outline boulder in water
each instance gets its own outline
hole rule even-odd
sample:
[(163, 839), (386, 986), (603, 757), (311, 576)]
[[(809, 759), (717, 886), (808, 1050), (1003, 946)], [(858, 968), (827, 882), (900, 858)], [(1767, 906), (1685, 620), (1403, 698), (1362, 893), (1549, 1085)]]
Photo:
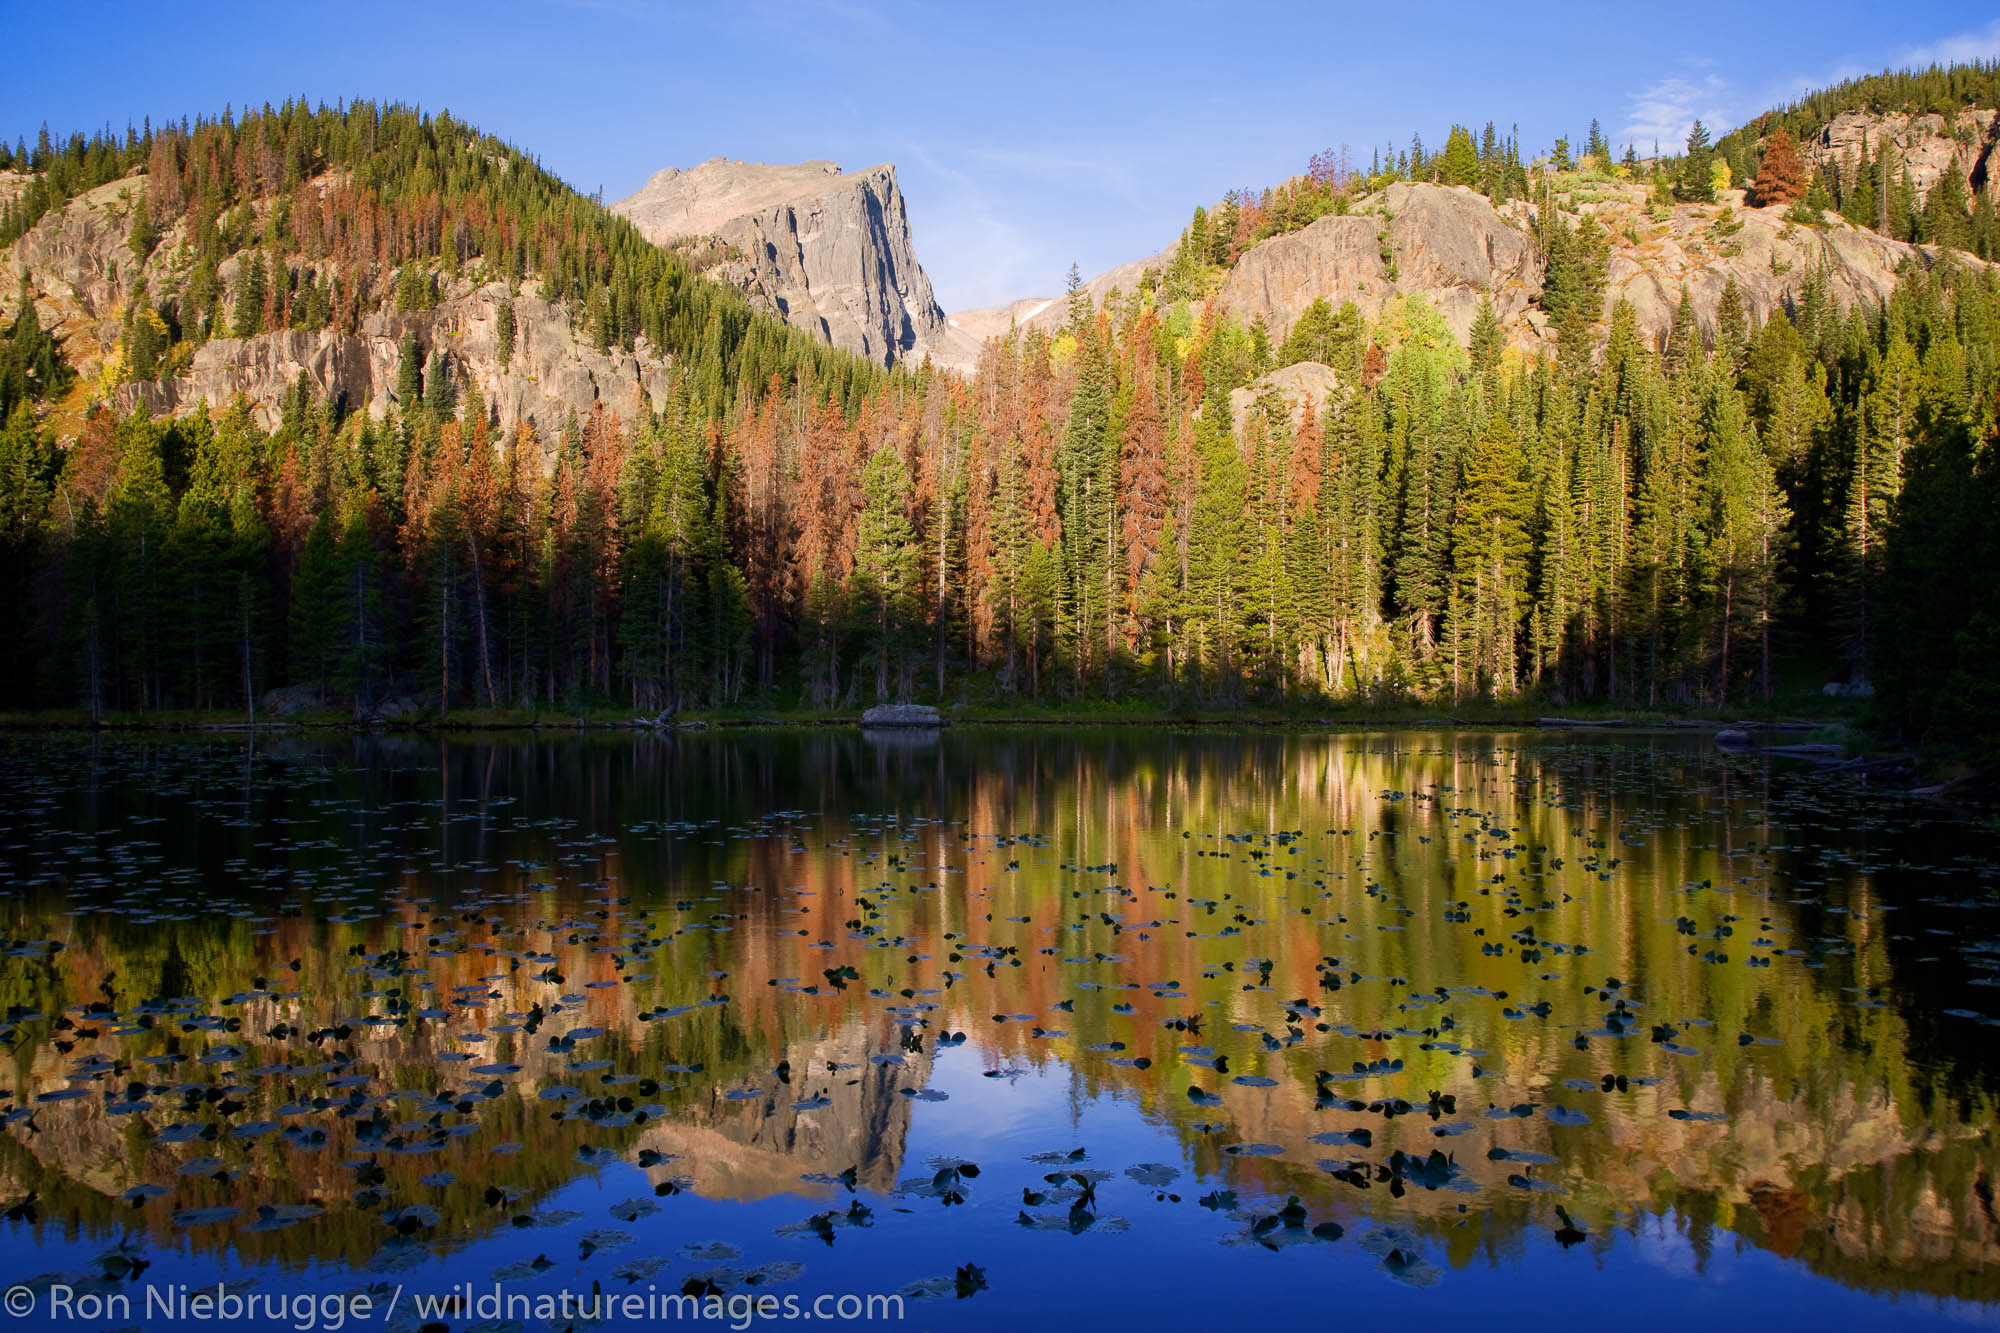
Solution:
[(937, 707), (926, 705), (902, 704), (873, 706), (864, 712), (861, 723), (863, 729), (936, 729), (944, 726), (944, 720)]

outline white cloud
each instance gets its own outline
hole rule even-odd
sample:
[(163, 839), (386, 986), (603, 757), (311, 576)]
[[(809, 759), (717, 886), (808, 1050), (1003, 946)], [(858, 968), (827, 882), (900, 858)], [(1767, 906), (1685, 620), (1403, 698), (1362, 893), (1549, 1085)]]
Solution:
[(1765, 109), (1787, 105), (1814, 91), (1891, 69), (1921, 69), (1934, 64), (1949, 64), (2000, 59), (2000, 19), (1981, 30), (1950, 35), (1928, 43), (1902, 47), (1892, 53), (1872, 58), (1853, 57), (1816, 74), (1799, 74), (1771, 86), (1744, 108), (1746, 114), (1756, 114)]
[(1614, 144), (1633, 143), (1642, 155), (1650, 153), (1655, 140), (1666, 154), (1680, 152), (1693, 121), (1698, 117), (1715, 137), (1767, 109), (1784, 106), (1813, 91), (1888, 68), (1896, 69), (2000, 59), (2000, 19), (1983, 28), (1946, 36), (1928, 43), (1906, 46), (1877, 60), (1849, 59), (1816, 75), (1798, 74), (1746, 94), (1738, 93), (1727, 81), (1714, 73), (1665, 77), (1630, 96), (1629, 121), (1614, 137)]
[(1995, 20), (1982, 30), (1951, 35), (1932, 43), (1909, 48), (1893, 63), (1898, 67), (1919, 68), (1933, 64), (1969, 63), (1975, 61), (1989, 61), (2000, 57), (2000, 20)]
[(1663, 153), (1677, 153), (1682, 149), (1694, 121), (1700, 119), (1714, 137), (1733, 124), (1737, 100), (1729, 84), (1718, 75), (1710, 74), (1698, 78), (1666, 77), (1631, 96), (1627, 123), (1613, 137), (1614, 145), (1632, 144), (1641, 155), (1650, 155), (1656, 142)]

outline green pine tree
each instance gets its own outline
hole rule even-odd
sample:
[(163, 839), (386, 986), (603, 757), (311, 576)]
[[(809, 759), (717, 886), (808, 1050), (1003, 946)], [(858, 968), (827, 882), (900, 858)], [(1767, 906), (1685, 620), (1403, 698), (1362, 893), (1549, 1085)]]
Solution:
[(1518, 678), (1518, 637), (1526, 610), (1534, 501), (1526, 457), (1514, 430), (1497, 415), (1489, 422), (1469, 455), (1451, 526), (1452, 586), (1456, 623), (1447, 628), (1454, 653), (1454, 695), (1466, 688), (1501, 696), (1513, 694)]
[(1474, 186), (1480, 179), (1480, 161), (1469, 130), (1455, 124), (1451, 129), (1445, 147), (1436, 164), (1438, 182), (1445, 185)]
[(853, 587), (856, 614), (863, 619), (861, 638), (875, 666), (874, 693), (877, 700), (889, 698), (893, 673), (898, 697), (907, 697), (913, 649), (920, 644), (919, 546), (907, 513), (912, 478), (898, 451), (886, 444), (869, 458), (861, 480), (864, 499), (856, 542)]
[(1686, 202), (1713, 203), (1715, 199), (1713, 162), (1714, 155), (1707, 129), (1698, 118), (1693, 124), (1688, 139), (1675, 192), (1678, 199)]
[(288, 648), (289, 676), (294, 684), (311, 687), (317, 700), (325, 701), (339, 669), (347, 638), (347, 580), (335, 539), (336, 520), (333, 514), (323, 510), (316, 518), (300, 551), (298, 570), (292, 579)]

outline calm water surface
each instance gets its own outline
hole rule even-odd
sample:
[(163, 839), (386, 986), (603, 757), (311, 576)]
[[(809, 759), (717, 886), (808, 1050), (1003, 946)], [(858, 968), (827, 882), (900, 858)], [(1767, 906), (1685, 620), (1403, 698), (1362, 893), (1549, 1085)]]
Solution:
[[(0, 1276), (19, 1327), (299, 1327), (309, 1319), (175, 1320), (156, 1303), (182, 1289), (370, 1300), (355, 1329), (727, 1326), (672, 1313), (663, 1296), (904, 1297), (902, 1328), (1370, 1326), (1894, 1328), (2000, 1324), (2000, 1224), (1995, 1214), (2000, 833), (1941, 807), (1862, 793), (1775, 759), (1717, 753), (1704, 737), (1405, 732), (1320, 735), (962, 730), (936, 739), (797, 732), (465, 740), (0, 741), (5, 1078)], [(485, 1307), (427, 1307), (468, 1283)]]

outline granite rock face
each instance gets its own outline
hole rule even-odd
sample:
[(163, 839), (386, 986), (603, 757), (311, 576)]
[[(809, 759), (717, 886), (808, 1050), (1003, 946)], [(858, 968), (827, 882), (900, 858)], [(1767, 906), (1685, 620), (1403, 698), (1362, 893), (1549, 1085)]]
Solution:
[[(1367, 316), (1395, 297), (1422, 297), (1435, 305), (1463, 344), (1482, 301), (1490, 297), (1511, 345), (1531, 356), (1554, 346), (1540, 304), (1546, 272), (1529, 205), (1517, 200), (1498, 210), (1473, 190), (1399, 183), (1357, 202), (1354, 210), (1266, 240), (1245, 251), (1224, 278), (1216, 305), (1246, 322), (1262, 319), (1275, 343), (1318, 298), (1338, 307), (1350, 300)], [(1732, 280), (1753, 323), (1795, 308), (1812, 273), (1819, 272), (1836, 306), (1879, 305), (1890, 295), (1905, 264), (1923, 270), (1941, 262), (1938, 249), (1901, 243), (1828, 214), (1823, 226), (1800, 225), (1782, 208), (1750, 208), (1742, 190), (1722, 190), (1714, 205), (1684, 204), (1656, 213), (1644, 185), (1599, 183), (1565, 210), (1573, 226), (1589, 215), (1601, 227), (1608, 246), (1604, 308), (1606, 320), (1620, 298), (1631, 302), (1641, 334), (1657, 348), (1671, 331), (1684, 289), (1705, 336), (1713, 336), (1723, 295)], [(985, 337), (1004, 333), (1011, 324), (1054, 330), (1066, 316), (1066, 304), (1058, 297), (954, 316), (956, 323)], [(1145, 267), (1164, 268), (1171, 255), (1101, 275), (1088, 289), (1100, 300), (1113, 286), (1131, 292)], [(1951, 262), (1979, 269), (1982, 261), (1957, 253)]]
[(522, 293), (512, 298), (518, 331), (508, 364), (500, 364), (497, 332), (500, 308), (508, 299), (505, 283), (451, 283), (435, 310), (416, 312), (376, 311), (362, 318), (359, 332), (288, 330), (245, 339), (213, 339), (197, 350), (187, 375), (120, 387), (114, 406), (124, 411), (142, 400), (154, 414), (174, 414), (205, 398), (211, 404), (226, 402), (240, 391), (252, 401), (254, 414), (266, 427), (275, 423), (278, 402), (302, 373), (322, 397), (378, 416), (394, 405), (403, 334), (415, 331), (420, 349), (443, 348), (447, 371), (461, 388), (474, 382), (503, 430), (526, 421), (549, 447), (571, 413), (582, 419), (600, 402), (629, 423), (668, 396), (670, 362), (638, 340), (633, 353), (600, 350), (577, 341), (565, 306)]
[(1339, 377), (1333, 369), (1319, 362), (1308, 361), (1291, 364), (1270, 372), (1230, 392), (1229, 399), (1232, 419), (1240, 430), (1245, 419), (1256, 403), (1268, 394), (1274, 394), (1289, 412), (1293, 429), (1297, 427), (1307, 410), (1318, 414), (1334, 394), (1341, 392)]
[[(1752, 324), (1763, 322), (1779, 309), (1794, 310), (1812, 274), (1822, 273), (1828, 295), (1838, 307), (1879, 306), (1892, 293), (1904, 264), (1925, 270), (1940, 262), (1939, 250), (1896, 241), (1828, 214), (1822, 227), (1792, 222), (1787, 208), (1749, 208), (1743, 190), (1719, 190), (1716, 205), (1678, 205), (1663, 221), (1649, 214), (1642, 186), (1605, 191), (1582, 210), (1595, 215), (1611, 239), (1604, 298), (1606, 319), (1621, 297), (1632, 304), (1640, 330), (1655, 347), (1668, 335), (1684, 288), (1705, 337), (1713, 337), (1723, 293), (1733, 280)], [(1970, 255), (1954, 254), (1953, 262), (1973, 268), (1986, 267)]]
[(1897, 159), (1907, 169), (1920, 204), (1947, 169), (1955, 170), (1967, 180), (1969, 196), (1981, 189), (2000, 201), (2000, 128), (2000, 117), (1994, 110), (1967, 108), (1948, 115), (1878, 114), (1861, 110), (1840, 113), (1801, 147), (1810, 165), (1838, 167), (1845, 179), (1851, 179), (1863, 156), (1879, 161), (1884, 143), (1894, 146)]
[[(136, 276), (133, 258), (127, 244), (132, 210), (143, 187), (143, 177), (130, 177), (95, 188), (47, 215), (0, 254), (0, 306), (10, 321), (18, 312), (22, 276), (29, 278), (43, 326), (65, 341), (64, 354), (79, 368), (100, 358), (102, 346), (116, 347), (121, 327), (119, 316)], [(0, 177), (0, 199), (11, 193), (8, 180)], [(27, 178), (7, 172), (15, 183)]]
[[(891, 164), (843, 174), (831, 161), (768, 166), (716, 158), (688, 170), (664, 169), (634, 194), (610, 206), (657, 244), (681, 244), (713, 276), (740, 288), (756, 304), (829, 343), (886, 365), (920, 362), (926, 355), (942, 365), (969, 366), (978, 344), (949, 326), (915, 254), (905, 203)], [(688, 246), (707, 238), (716, 244)]]
[[(1218, 307), (1248, 322), (1262, 319), (1276, 342), (1315, 300), (1325, 299), (1336, 308), (1350, 300), (1371, 316), (1393, 297), (1421, 293), (1438, 306), (1461, 341), (1467, 336), (1482, 299), (1490, 295), (1503, 322), (1521, 317), (1540, 290), (1543, 266), (1539, 253), (1519, 221), (1501, 216), (1483, 197), (1468, 189), (1400, 182), (1362, 201), (1353, 214), (1325, 217), (1299, 230), (1270, 238), (1245, 251), (1226, 277), (1217, 298)], [(1011, 325), (1053, 331), (1067, 318), (1067, 302), (1056, 297), (1024, 300), (1005, 307), (965, 311), (951, 317), (951, 322), (977, 339), (1003, 335)], [(1162, 271), (1174, 262), (1175, 246), (1154, 257), (1115, 268), (1088, 281), (1083, 292), (1099, 305), (1113, 289), (1132, 294), (1147, 270)]]
[(1399, 183), (1366, 201), (1361, 212), (1322, 218), (1303, 229), (1268, 239), (1244, 252), (1224, 283), (1220, 303), (1247, 322), (1262, 318), (1276, 341), (1314, 300), (1323, 298), (1336, 308), (1351, 299), (1364, 314), (1375, 314), (1391, 297), (1421, 294), (1435, 304), (1461, 341), (1467, 337), (1482, 300), (1490, 296), (1502, 323), (1519, 318), (1540, 290), (1544, 264), (1530, 237), (1503, 218), (1483, 197), (1466, 188)]

